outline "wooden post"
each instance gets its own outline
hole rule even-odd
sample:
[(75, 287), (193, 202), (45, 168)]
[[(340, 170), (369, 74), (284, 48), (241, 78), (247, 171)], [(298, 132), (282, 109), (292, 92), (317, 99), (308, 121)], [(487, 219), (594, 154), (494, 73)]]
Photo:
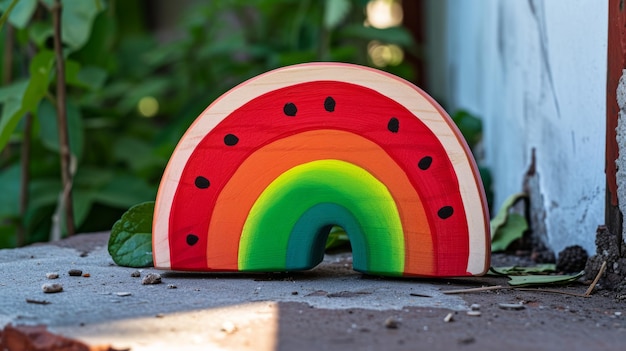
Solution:
[(626, 7), (625, 0), (609, 0), (608, 39), (607, 71), (606, 118), (606, 164), (605, 168), (606, 176), (606, 203), (605, 222), (610, 232), (621, 237), (623, 222), (623, 217), (618, 205), (616, 174), (617, 171), (615, 161), (620, 153), (616, 139), (616, 130), (618, 119), (619, 108), (617, 102), (617, 88), (622, 72), (626, 67)]
[(68, 236), (72, 236), (75, 232), (74, 223), (72, 193), (71, 150), (70, 152), (68, 129), (66, 111), (66, 95), (64, 59), (62, 51), (62, 36), (61, 25), (62, 5), (60, 1), (56, 0), (52, 8), (54, 32), (54, 44), (56, 60), (57, 74), (57, 112), (60, 152), (63, 193), (63, 203), (65, 211), (65, 216), (67, 232)]

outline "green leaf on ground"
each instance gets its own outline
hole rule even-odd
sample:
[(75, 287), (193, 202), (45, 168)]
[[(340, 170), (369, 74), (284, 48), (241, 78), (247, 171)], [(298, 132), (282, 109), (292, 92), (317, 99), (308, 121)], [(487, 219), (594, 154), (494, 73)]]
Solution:
[(498, 275), (502, 275), (515, 276), (519, 275), (542, 274), (547, 274), (556, 272), (556, 264), (541, 264), (539, 265), (526, 267), (520, 266), (490, 267), (490, 273), (492, 272)]
[(514, 276), (510, 276), (509, 285), (514, 286), (534, 286), (554, 284), (564, 284), (576, 281), (585, 274), (581, 272), (575, 275), (536, 275)]
[(113, 226), (109, 240), (108, 246), (108, 250), (115, 263), (120, 266), (133, 267), (148, 267), (153, 265), (152, 256), (152, 222), (155, 202), (146, 202), (131, 207)]

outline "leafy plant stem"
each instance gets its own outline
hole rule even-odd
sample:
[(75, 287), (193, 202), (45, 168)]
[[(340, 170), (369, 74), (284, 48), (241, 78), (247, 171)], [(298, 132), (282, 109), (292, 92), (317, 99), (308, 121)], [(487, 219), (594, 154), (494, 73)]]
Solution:
[[(14, 39), (14, 28), (11, 26), (7, 26), (7, 29), (5, 35), (4, 51), (3, 58), (3, 66), (2, 73), (3, 71), (2, 84), (3, 86), (7, 86), (12, 80), (13, 51)], [(9, 159), (9, 152), (8, 148), (4, 148), (0, 154), (0, 161), (3, 158)]]
[(27, 113), (25, 120), (24, 134), (21, 149), (21, 165), (20, 200), (20, 219), (17, 233), (16, 242), (17, 247), (22, 246), (26, 243), (26, 233), (27, 231), (25, 218), (28, 207), (29, 197), (30, 169), (29, 169), (31, 153), (31, 145), (32, 123), (33, 118), (31, 113)]
[(13, 9), (17, 4), (19, 0), (13, 0), (6, 10), (0, 18), (0, 31), (4, 25), (4, 24), (8, 19)]
[(11, 26), (7, 26), (7, 29), (5, 35), (4, 51), (3, 60), (3, 77), (2, 82), (4, 86), (8, 85), (12, 80), (13, 53), (14, 37), (14, 28)]
[(72, 185), (71, 160), (68, 131), (66, 109), (66, 98), (65, 69), (62, 44), (61, 21), (62, 6), (60, 0), (56, 0), (52, 8), (54, 33), (54, 47), (56, 60), (57, 74), (57, 109), (58, 127), (60, 151), (63, 192), (62, 197), (64, 206), (67, 232), (68, 236), (72, 236), (74, 232), (73, 206), (72, 199)]

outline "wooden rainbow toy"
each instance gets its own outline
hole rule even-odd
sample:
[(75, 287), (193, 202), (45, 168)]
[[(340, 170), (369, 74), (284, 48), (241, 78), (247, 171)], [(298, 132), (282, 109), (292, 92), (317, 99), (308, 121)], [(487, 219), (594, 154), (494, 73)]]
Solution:
[(179, 142), (164, 173), (157, 196), (153, 228), (153, 253), (155, 268), (190, 271), (291, 271), (311, 269), (322, 261), (327, 234), (333, 225), (341, 226), (348, 234), (353, 252), (353, 269), (364, 273), (394, 276), (463, 276), (484, 274), (489, 267), (490, 243), (488, 211), (478, 171), (468, 147), (459, 131), (443, 109), (423, 91), (410, 83), (388, 73), (356, 65), (331, 63), (310, 63), (278, 69), (248, 80), (221, 96), (198, 117)]

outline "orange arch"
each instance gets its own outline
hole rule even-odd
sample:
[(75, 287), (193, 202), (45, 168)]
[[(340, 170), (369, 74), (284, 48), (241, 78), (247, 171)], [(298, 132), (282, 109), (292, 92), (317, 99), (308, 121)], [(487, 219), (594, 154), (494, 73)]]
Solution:
[(377, 144), (354, 133), (336, 130), (313, 130), (277, 140), (259, 149), (243, 162), (219, 194), (208, 230), (207, 249), (207, 265), (209, 269), (237, 270), (239, 241), (243, 226), (254, 203), (263, 191), (276, 177), (295, 166), (315, 160), (326, 159), (337, 159), (352, 163), (365, 169), (387, 186), (397, 205), (404, 231), (406, 256), (405, 274), (416, 275), (434, 275), (436, 271), (436, 263), (437, 251), (422, 201), (405, 173), (389, 155)]

